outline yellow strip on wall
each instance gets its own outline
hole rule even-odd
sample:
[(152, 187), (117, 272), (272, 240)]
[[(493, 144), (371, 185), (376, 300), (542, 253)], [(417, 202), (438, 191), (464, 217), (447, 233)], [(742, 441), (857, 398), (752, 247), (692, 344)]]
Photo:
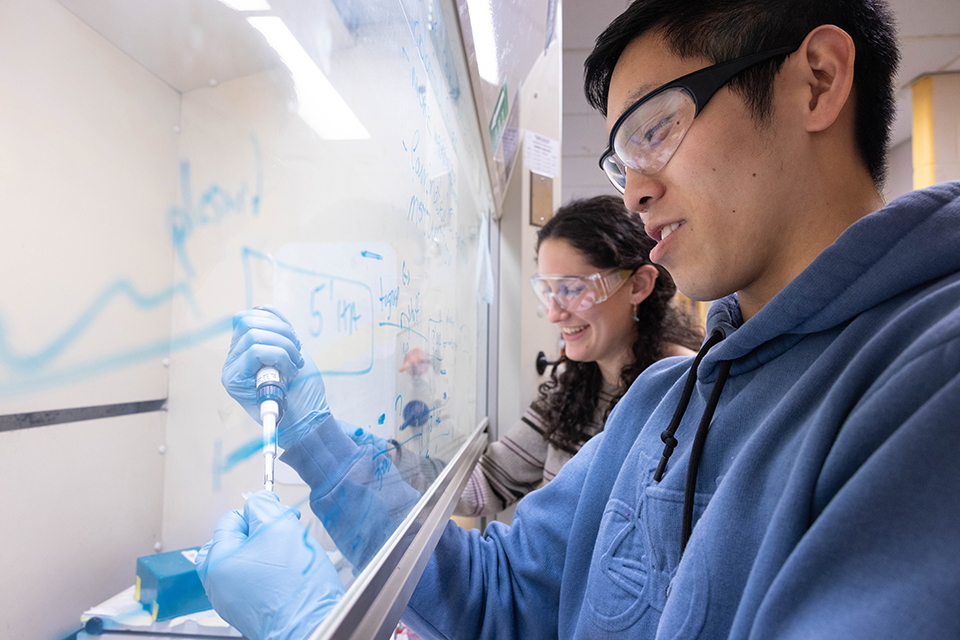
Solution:
[(916, 81), (912, 86), (912, 106), (913, 116), (912, 129), (913, 185), (914, 189), (920, 189), (933, 185), (935, 181), (935, 158), (933, 124), (933, 77), (925, 76)]
[(710, 303), (703, 301), (694, 301), (678, 291), (674, 297), (673, 301), (680, 311), (693, 319), (699, 324), (699, 328), (705, 332), (707, 315)]

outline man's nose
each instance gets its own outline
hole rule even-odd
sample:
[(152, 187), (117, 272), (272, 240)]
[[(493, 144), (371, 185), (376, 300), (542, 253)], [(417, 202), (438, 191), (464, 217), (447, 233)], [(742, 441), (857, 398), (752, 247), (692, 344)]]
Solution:
[(649, 175), (627, 168), (625, 178), (625, 188), (623, 196), (625, 207), (632, 212), (641, 213), (647, 211), (654, 202), (662, 197), (665, 189), (659, 172)]

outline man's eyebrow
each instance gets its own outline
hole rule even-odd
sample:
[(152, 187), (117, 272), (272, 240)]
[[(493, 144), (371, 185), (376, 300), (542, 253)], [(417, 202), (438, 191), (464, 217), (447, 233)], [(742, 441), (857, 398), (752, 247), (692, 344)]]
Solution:
[(627, 109), (658, 86), (653, 84), (644, 84), (639, 87), (630, 94), (625, 100), (620, 110), (621, 114), (627, 110)]

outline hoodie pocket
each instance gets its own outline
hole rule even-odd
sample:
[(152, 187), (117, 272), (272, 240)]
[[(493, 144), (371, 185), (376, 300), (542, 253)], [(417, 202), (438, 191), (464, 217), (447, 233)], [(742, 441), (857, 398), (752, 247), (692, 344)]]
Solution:
[(636, 515), (628, 505), (618, 500), (610, 500), (601, 522), (596, 549), (603, 550), (595, 559), (588, 579), (586, 600), (593, 614), (593, 622), (599, 627), (608, 631), (619, 631), (633, 625), (649, 607), (644, 591), (648, 586), (648, 574), (642, 542), (642, 535), (637, 525)]
[[(619, 631), (635, 626), (652, 606), (658, 611), (662, 609), (663, 591), (668, 581), (668, 577), (650, 566), (649, 541), (641, 521), (645, 489), (651, 482), (656, 463), (640, 452), (629, 477), (621, 476), (606, 506), (599, 529), (585, 599), (591, 613), (592, 623), (604, 631)], [(656, 627), (656, 619), (650, 619), (651, 636)]]
[(688, 547), (683, 560), (684, 580), (674, 589), (671, 585), (669, 597), (661, 617), (657, 636), (658, 640), (678, 640), (698, 637), (703, 628), (706, 617), (710, 594), (710, 581), (704, 554), (699, 546)]
[[(710, 594), (709, 567), (700, 545), (693, 544), (687, 548), (681, 568), (678, 572), (684, 492), (665, 488), (652, 480), (657, 461), (639, 451), (632, 466), (633, 473), (624, 473), (629, 465), (624, 466), (607, 503), (598, 533), (585, 598), (592, 624), (604, 632), (619, 632), (629, 630), (630, 637), (656, 637), (660, 640), (674, 640), (696, 637), (704, 626)], [(706, 508), (713, 494), (697, 493), (694, 499), (695, 522)]]
[[(701, 545), (693, 543), (688, 545), (679, 568), (681, 528), (683, 505), (683, 493), (651, 485), (644, 496), (641, 518), (652, 552), (651, 567), (661, 570), (665, 578), (660, 608), (662, 613), (657, 634), (658, 640), (675, 640), (698, 637), (706, 618), (710, 594), (709, 567)], [(711, 499), (712, 494), (696, 493), (694, 500), (695, 523)]]

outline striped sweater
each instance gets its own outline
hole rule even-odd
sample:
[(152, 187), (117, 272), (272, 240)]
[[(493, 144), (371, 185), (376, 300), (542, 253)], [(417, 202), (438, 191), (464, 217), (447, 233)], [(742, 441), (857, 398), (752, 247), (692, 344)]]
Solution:
[[(545, 430), (542, 417), (531, 404), (514, 427), (495, 442), (489, 444), (473, 471), (454, 512), (458, 516), (471, 517), (492, 516), (514, 504), (528, 493), (552, 480), (573, 454), (558, 448), (544, 439)], [(583, 442), (602, 431), (604, 415), (616, 396), (618, 387), (604, 383), (593, 422), (583, 427)]]

